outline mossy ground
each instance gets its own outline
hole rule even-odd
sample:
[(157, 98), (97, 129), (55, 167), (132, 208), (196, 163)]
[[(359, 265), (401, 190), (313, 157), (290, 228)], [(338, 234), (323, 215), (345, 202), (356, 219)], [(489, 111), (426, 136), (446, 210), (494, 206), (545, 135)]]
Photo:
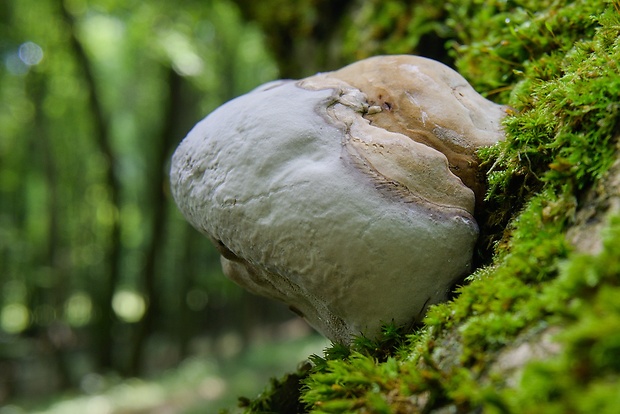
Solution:
[[(506, 141), (480, 152), (489, 182), (480, 256), (482, 265), (456, 290), (453, 301), (431, 307), (421, 327), (411, 334), (386, 325), (383, 337), (374, 342), (360, 337), (351, 348), (334, 345), (322, 357), (312, 356), (313, 367), (299, 373), (301, 407), (312, 413), (370, 412), (375, 413), (431, 412), (445, 406), (464, 413), (482, 408), (485, 412), (554, 413), (613, 413), (620, 405), (620, 215), (608, 216), (602, 250), (593, 255), (576, 251), (566, 237), (589, 189), (601, 185), (617, 155), (620, 113), (620, 1), (476, 1), (448, 3), (443, 10), (431, 15), (442, 15), (442, 22), (425, 26), (437, 31), (452, 31), (456, 66), (480, 92), (513, 108), (505, 121)], [(534, 358), (513, 376), (499, 366), (502, 354), (522, 343), (542, 343), (546, 334), (554, 345), (540, 358)], [(258, 399), (246, 402), (248, 412), (275, 412), (273, 403), (280, 388), (278, 381)], [(384, 40), (389, 47), (398, 51), (398, 42), (408, 45), (417, 43), (406, 37), (406, 31)]]

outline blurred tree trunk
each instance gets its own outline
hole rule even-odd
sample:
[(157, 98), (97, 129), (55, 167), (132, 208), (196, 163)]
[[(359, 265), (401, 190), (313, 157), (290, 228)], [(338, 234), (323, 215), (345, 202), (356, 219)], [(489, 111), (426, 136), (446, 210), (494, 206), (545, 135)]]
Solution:
[(116, 321), (115, 315), (111, 306), (114, 293), (120, 278), (120, 262), (122, 249), (121, 238), (121, 226), (119, 218), (121, 190), (121, 182), (119, 174), (116, 168), (116, 159), (112, 148), (109, 124), (102, 105), (91, 63), (85, 49), (79, 39), (77, 33), (76, 21), (69, 10), (65, 1), (60, 0), (60, 9), (69, 33), (70, 47), (74, 55), (79, 69), (82, 73), (89, 98), (88, 102), (89, 111), (92, 115), (94, 140), (106, 164), (105, 182), (114, 212), (109, 231), (108, 242), (103, 248), (103, 262), (107, 267), (106, 275), (100, 285), (94, 286), (92, 292), (98, 314), (98, 321), (94, 325), (94, 341), (96, 352), (95, 358), (99, 369), (114, 368), (113, 351), (114, 340), (112, 334), (112, 329)]
[(256, 22), (266, 35), (269, 48), (272, 56), (277, 62), (281, 78), (297, 78), (307, 76), (320, 71), (333, 70), (338, 68), (344, 64), (340, 51), (341, 47), (343, 20), (350, 15), (350, 10), (355, 4), (355, 0), (318, 0), (299, 5), (291, 5), (283, 4), (276, 8), (273, 2), (258, 2), (251, 0), (233, 0), (239, 7), (246, 20)]
[[(35, 310), (38, 306), (51, 305), (53, 311), (60, 312), (69, 291), (67, 278), (62, 277), (60, 255), (59, 250), (63, 244), (60, 235), (60, 224), (61, 208), (59, 191), (59, 167), (55, 155), (53, 134), (42, 111), (44, 99), (47, 92), (46, 78), (31, 73), (29, 85), (35, 108), (34, 119), (34, 127), (37, 144), (33, 149), (33, 154), (39, 152), (41, 157), (42, 172), (45, 182), (45, 206), (44, 210), (46, 214), (45, 231), (46, 238), (40, 258), (42, 265), (46, 267), (51, 281), (51, 289), (47, 289), (37, 286), (33, 291), (31, 308)], [(51, 352), (60, 388), (64, 389), (71, 385), (69, 369), (65, 360), (64, 355), (67, 346), (69, 329), (62, 320), (52, 320), (43, 322), (45, 329), (40, 331), (40, 339)], [(56, 317), (49, 315), (50, 319)]]
[(165, 167), (170, 154), (178, 140), (175, 133), (179, 128), (182, 118), (183, 101), (182, 96), (182, 87), (183, 79), (172, 67), (168, 67), (166, 76), (168, 89), (167, 94), (168, 98), (163, 113), (164, 122), (160, 130), (160, 134), (152, 143), (155, 148), (150, 174), (147, 180), (150, 186), (148, 190), (147, 203), (151, 209), (149, 226), (150, 230), (144, 263), (140, 278), (142, 282), (148, 305), (144, 316), (138, 324), (130, 355), (128, 375), (138, 375), (141, 370), (143, 352), (146, 340), (153, 331), (155, 316), (160, 314), (159, 303), (156, 286), (158, 258), (163, 254), (165, 228), (168, 206), (165, 189), (168, 184), (168, 173)]

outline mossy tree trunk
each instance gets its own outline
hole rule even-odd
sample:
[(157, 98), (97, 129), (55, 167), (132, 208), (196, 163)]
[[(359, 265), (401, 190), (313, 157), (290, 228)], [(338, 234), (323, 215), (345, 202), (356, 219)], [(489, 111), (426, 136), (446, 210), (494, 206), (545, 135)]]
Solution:
[[(431, 308), (422, 326), (408, 334), (387, 326), (383, 337), (374, 342), (361, 338), (350, 348), (334, 346), (322, 357), (313, 357), (314, 366), (302, 374), (301, 398), (310, 412), (558, 412), (615, 412), (620, 402), (620, 362), (620, 200), (620, 1), (581, 1), (569, 2), (449, 2), (439, 7), (423, 0), (407, 6), (395, 1), (365, 4), (350, 18), (344, 50), (367, 47), (346, 59), (378, 53), (417, 53), (420, 40), (429, 35), (447, 40), (456, 68), (482, 93), (513, 108), (504, 122), (506, 141), (479, 153), (488, 178), (487, 211), (481, 217), (480, 267), (454, 291), (454, 300)], [(247, 406), (250, 413), (268, 409), (279, 396), (277, 385)]]

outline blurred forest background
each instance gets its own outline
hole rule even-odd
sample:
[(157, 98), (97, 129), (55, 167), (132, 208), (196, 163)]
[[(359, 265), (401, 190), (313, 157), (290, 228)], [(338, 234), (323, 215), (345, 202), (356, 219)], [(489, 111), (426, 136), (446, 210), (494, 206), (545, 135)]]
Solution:
[[(308, 336), (311, 332), (281, 306), (245, 293), (221, 274), (218, 255), (207, 240), (187, 225), (172, 202), (168, 187), (169, 158), (178, 143), (196, 122), (222, 103), (275, 78), (299, 78), (378, 53), (416, 53), (451, 63), (444, 46), (451, 33), (441, 22), (442, 7), (423, 1), (304, 0), (182, 0), (173, 2), (161, 0), (5, 0), (0, 3), (0, 261), (0, 405), (73, 389), (96, 392), (104, 378), (155, 375), (195, 355), (236, 355), (256, 342)], [(6, 404), (3, 414), (15, 412), (17, 406)], [(264, 358), (276, 360), (278, 352), (269, 352)]]

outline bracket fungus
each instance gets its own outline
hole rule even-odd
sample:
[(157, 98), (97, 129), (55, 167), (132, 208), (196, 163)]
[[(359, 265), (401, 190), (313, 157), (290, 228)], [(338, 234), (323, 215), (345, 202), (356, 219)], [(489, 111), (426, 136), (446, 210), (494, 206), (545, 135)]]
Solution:
[(409, 324), (421, 319), (427, 306), (445, 299), (450, 286), (469, 272), (478, 231), (474, 211), (483, 194), (483, 183), (477, 175), (476, 150), (504, 139), (500, 124), (506, 109), (483, 98), (455, 71), (438, 62), (421, 57), (401, 55), (373, 57), (338, 70), (295, 81), (290, 80), (270, 82), (221, 106), (197, 124), (178, 147), (172, 161), (171, 182), (174, 199), (189, 222), (213, 241), (221, 254), (224, 273), (238, 284), (255, 293), (285, 302), (320, 332), (333, 341), (347, 343), (356, 335), (377, 336), (383, 323)]

